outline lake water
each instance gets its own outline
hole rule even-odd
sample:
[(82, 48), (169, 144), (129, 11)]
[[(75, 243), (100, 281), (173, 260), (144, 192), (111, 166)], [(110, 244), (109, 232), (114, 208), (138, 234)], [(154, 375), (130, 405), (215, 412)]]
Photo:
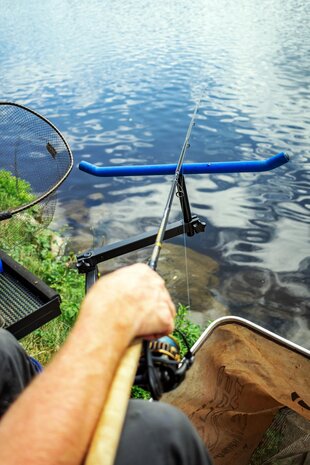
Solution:
[[(170, 177), (114, 178), (95, 178), (77, 170), (81, 159), (102, 165), (173, 163), (177, 161), (195, 103), (202, 98), (197, 121), (186, 158), (186, 162), (201, 162), (239, 160), (262, 160), (281, 151), (291, 155), (291, 161), (283, 167), (267, 173), (187, 176), (187, 184), (192, 210), (207, 222), (206, 233), (187, 239), (189, 261), (189, 284), (193, 291), (193, 315), (198, 320), (229, 313), (245, 317), (295, 341), (309, 347), (310, 214), (310, 3), (305, 0), (248, 0), (138, 1), (66, 0), (20, 0), (16, 2), (0, 0), (0, 98), (26, 105), (47, 117), (64, 133), (73, 151), (75, 164), (73, 172), (61, 188), (54, 226), (68, 223), (71, 245), (76, 251), (113, 242), (158, 226), (170, 187)], [(173, 241), (180, 246), (169, 248), (171, 269), (166, 267), (167, 280), (175, 295), (183, 299), (185, 268), (183, 238)], [(171, 214), (171, 222), (181, 217), (177, 200)]]

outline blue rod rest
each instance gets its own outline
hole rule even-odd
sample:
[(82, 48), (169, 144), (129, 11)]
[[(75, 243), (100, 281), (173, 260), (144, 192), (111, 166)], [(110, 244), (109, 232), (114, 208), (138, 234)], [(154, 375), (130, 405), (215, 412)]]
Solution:
[[(265, 160), (257, 161), (241, 161), (223, 162), (201, 163), (184, 163), (182, 167), (182, 174), (224, 173), (253, 172), (260, 172), (274, 169), (288, 162), (290, 157), (282, 152)], [(177, 166), (176, 164), (142, 165), (98, 167), (83, 160), (79, 165), (79, 169), (85, 172), (99, 177), (126, 176), (166, 175), (174, 174)]]

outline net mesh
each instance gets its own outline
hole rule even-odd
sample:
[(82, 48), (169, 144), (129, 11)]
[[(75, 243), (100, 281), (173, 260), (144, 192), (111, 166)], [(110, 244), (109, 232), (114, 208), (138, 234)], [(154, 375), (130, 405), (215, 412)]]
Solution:
[(266, 431), (260, 443), (254, 453), (249, 464), (250, 465), (310, 465), (310, 422), (300, 415), (287, 408), (283, 408), (278, 413), (270, 426)]
[(0, 214), (6, 211), (13, 212), (18, 211), (22, 207), (33, 204), (36, 200), (40, 200), (44, 196), (48, 196), (64, 179), (68, 174), (72, 166), (72, 158), (70, 150), (63, 137), (54, 126), (41, 116), (24, 107), (14, 104), (0, 103), (0, 177), (2, 181), (0, 187)]
[(61, 134), (49, 121), (31, 110), (14, 103), (0, 102), (0, 247), (10, 250), (16, 244), (29, 241), (38, 230), (48, 226), (53, 217), (56, 204), (56, 190), (70, 172), (73, 162), (70, 148)]

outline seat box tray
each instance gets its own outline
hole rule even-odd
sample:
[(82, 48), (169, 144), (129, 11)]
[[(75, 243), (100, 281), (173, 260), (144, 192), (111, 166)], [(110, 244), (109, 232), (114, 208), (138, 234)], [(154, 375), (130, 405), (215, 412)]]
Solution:
[(19, 264), (3, 251), (0, 249), (0, 318), (3, 327), (12, 333), (16, 338), (20, 339), (52, 319), (60, 315), (60, 296), (52, 289), (41, 280), (24, 267)]

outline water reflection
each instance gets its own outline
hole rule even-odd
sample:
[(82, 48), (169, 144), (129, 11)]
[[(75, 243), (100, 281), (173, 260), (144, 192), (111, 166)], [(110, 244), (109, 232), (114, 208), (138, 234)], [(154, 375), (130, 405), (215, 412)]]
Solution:
[[(224, 304), (228, 304), (231, 311), (245, 317), (250, 317), (251, 320), (257, 322), (264, 322), (264, 326), (270, 328), (277, 333), (284, 334), (301, 344), (310, 347), (308, 335), (309, 329), (309, 321), (308, 317), (310, 293), (309, 280), (310, 263), (309, 258), (305, 258), (300, 264), (298, 268), (295, 272), (285, 273), (277, 273), (265, 268), (248, 270), (246, 266), (242, 269), (232, 268), (223, 275), (222, 295)], [(304, 276), (306, 271), (308, 278)]]
[[(188, 156), (190, 161), (259, 160), (283, 150), (292, 156), (289, 164), (271, 173), (198, 176), (188, 178), (188, 188), (194, 212), (208, 219), (208, 232), (188, 242), (190, 246), (218, 263), (218, 280), (212, 292), (229, 307), (232, 301), (231, 311), (257, 320), (271, 327), (274, 321), (280, 322), (277, 328), (281, 334), (290, 335), (287, 320), (306, 327), (309, 301), (304, 293), (309, 273), (307, 258), (309, 254), (309, 214), (310, 76), (309, 61), (310, 35), (309, 30), (310, 14), (308, 1), (263, 0), (258, 2), (195, 0), (190, 3), (180, 0), (154, 2), (81, 0), (38, 2), (34, 0), (23, 0), (14, 5), (8, 0), (2, 0), (0, 22), (1, 98), (27, 105), (47, 116), (64, 132), (74, 152), (76, 168), (62, 188), (55, 224), (67, 223), (71, 229), (72, 246), (78, 250), (124, 238), (158, 225), (169, 187), (169, 178), (130, 178), (108, 179), (91, 178), (77, 169), (78, 162), (83, 159), (102, 165), (175, 162), (179, 154), (194, 103), (199, 97), (203, 97)], [(179, 207), (175, 204), (170, 221), (179, 217)], [(197, 295), (203, 295), (205, 288), (202, 282), (195, 290)], [(260, 276), (265, 276), (265, 285), (258, 286)], [(302, 283), (302, 297), (296, 280)]]

